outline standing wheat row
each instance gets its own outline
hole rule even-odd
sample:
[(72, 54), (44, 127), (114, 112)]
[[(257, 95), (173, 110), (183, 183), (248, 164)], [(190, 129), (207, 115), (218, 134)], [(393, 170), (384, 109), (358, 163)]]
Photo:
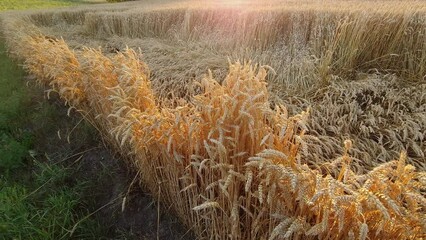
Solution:
[(166, 107), (156, 99), (150, 85), (148, 67), (139, 58), (135, 51), (129, 49), (108, 58), (99, 50), (85, 48), (79, 51), (72, 51), (63, 40), (48, 38), (33, 31), (25, 34), (27, 27), (15, 22), (4, 22), (10, 49), (23, 60), (25, 68), (42, 83), (58, 94), (69, 106), (81, 111), (88, 120), (96, 125), (108, 142), (121, 151), (139, 172), (142, 183), (174, 209), (184, 223), (191, 227), (199, 238), (222, 239), (380, 239), (413, 239), (425, 237), (426, 231), (426, 172), (416, 172), (414, 167), (405, 163), (406, 157), (402, 152), (400, 159), (382, 164), (366, 174), (358, 176), (351, 168), (351, 159), (348, 152), (351, 148), (351, 141), (345, 141), (345, 154), (334, 162), (337, 174), (323, 176), (319, 170), (308, 167), (301, 153), (310, 149), (305, 143), (307, 127), (305, 123), (309, 111), (290, 117), (283, 105), (271, 108), (266, 87), (266, 70), (249, 64), (234, 63), (230, 65), (228, 74), (221, 85), (210, 75), (201, 82), (203, 93), (192, 98), (189, 102), (181, 101), (174, 107)]

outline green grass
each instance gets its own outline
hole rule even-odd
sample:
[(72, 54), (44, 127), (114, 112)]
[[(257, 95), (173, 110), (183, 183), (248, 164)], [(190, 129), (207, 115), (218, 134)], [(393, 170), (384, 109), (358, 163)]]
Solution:
[[(78, 172), (78, 165), (73, 168), (68, 167), (66, 163), (60, 164), (54, 162), (43, 154), (37, 153), (43, 149), (36, 149), (41, 146), (56, 145), (55, 123), (59, 122), (61, 117), (56, 111), (52, 103), (44, 101), (40, 89), (26, 87), (25, 74), (20, 66), (13, 62), (7, 57), (4, 44), (0, 42), (0, 200), (0, 239), (69, 239), (73, 231), (72, 237), (79, 239), (96, 239), (104, 235), (105, 229), (93, 218), (85, 218), (91, 213), (88, 209), (86, 195), (96, 187), (94, 181), (92, 185), (87, 181), (75, 181), (74, 177)], [(83, 123), (76, 131), (80, 135), (93, 135)], [(61, 153), (59, 148), (59, 153), (54, 153), (59, 160), (62, 154), (68, 154), (67, 150)], [(86, 143), (86, 138), (82, 137), (82, 144)], [(78, 224), (81, 219), (85, 220)]]
[(0, 11), (8, 10), (12, 10), (35, 9), (40, 9), (56, 7), (62, 7), (71, 6), (84, 3), (97, 3), (106, 2), (103, 0), (1, 0), (0, 3)]
[[(102, 235), (104, 229), (95, 221), (89, 218), (77, 225), (75, 225), (89, 213), (83, 210), (80, 201), (85, 197), (81, 195), (88, 186), (83, 184), (77, 184), (71, 185), (67, 182), (73, 177), (73, 170), (59, 166), (53, 166), (47, 163), (35, 162), (32, 170), (32, 174), (29, 179), (15, 179), (3, 176), (0, 180), (1, 184), (0, 197), (0, 233), (0, 239), (69, 239), (74, 226), (76, 226), (72, 236), (77, 239), (95, 239)], [(22, 167), (20, 173), (26, 172)]]
[(0, 126), (0, 157), (0, 169), (11, 170), (22, 165), (27, 153), (31, 146), (31, 137), (29, 133), (20, 128), (21, 122), (25, 117), (25, 106), (30, 100), (27, 88), (23, 86), (24, 84), (22, 80), (24, 76), (23, 70), (15, 64), (6, 56), (4, 44), (0, 43)]

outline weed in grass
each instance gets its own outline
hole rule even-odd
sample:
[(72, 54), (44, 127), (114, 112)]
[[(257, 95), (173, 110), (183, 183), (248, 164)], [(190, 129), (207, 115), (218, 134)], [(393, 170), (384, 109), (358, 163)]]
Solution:
[(9, 171), (23, 166), (24, 162), (28, 155), (28, 151), (31, 146), (31, 144), (24, 142), (18, 140), (5, 133), (1, 133), (0, 138), (0, 170)]

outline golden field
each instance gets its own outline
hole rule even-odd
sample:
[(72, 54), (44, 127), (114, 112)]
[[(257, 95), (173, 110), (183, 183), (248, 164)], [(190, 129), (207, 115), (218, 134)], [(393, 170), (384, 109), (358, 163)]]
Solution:
[(72, 111), (77, 111), (98, 129), (103, 138), (133, 167), (138, 170), (141, 184), (173, 209), (184, 223), (201, 239), (423, 239), (426, 233), (426, 162), (426, 4), (422, 1), (268, 1), (144, 1), (6, 14), (1, 15), (2, 31), (11, 52), (39, 82), (49, 88), (48, 94), (59, 94)]

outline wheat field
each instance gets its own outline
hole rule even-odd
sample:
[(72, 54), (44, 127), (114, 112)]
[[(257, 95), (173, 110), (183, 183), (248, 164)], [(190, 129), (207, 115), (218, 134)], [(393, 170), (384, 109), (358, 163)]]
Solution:
[(171, 208), (199, 239), (424, 239), (426, 235), (426, 5), (423, 1), (346, 1), (340, 0), (318, 1), (267, 0), (199, 1), (156, 1), (150, 0), (124, 3), (5, 14), (1, 16), (2, 32), (11, 53), (38, 82), (48, 88), (47, 94), (58, 94), (72, 111), (77, 111), (96, 128), (112, 149), (120, 152), (124, 160), (139, 172), (140, 183)]

